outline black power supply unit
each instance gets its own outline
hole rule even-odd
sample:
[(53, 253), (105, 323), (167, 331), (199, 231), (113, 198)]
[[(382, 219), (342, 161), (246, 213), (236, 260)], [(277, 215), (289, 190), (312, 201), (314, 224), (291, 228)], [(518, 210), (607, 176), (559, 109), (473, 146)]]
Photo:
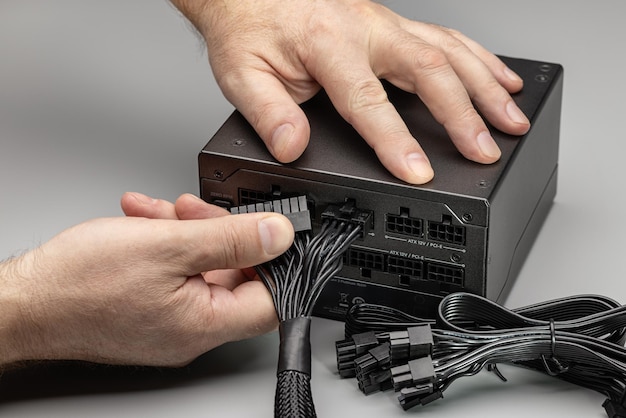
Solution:
[(432, 318), (440, 301), (451, 292), (465, 291), (502, 303), (510, 289), (552, 204), (556, 192), (563, 71), (561, 65), (516, 58), (500, 57), (524, 79), (524, 89), (512, 97), (532, 123), (530, 131), (522, 137), (507, 135), (493, 128), (491, 133), (502, 151), (502, 158), (495, 164), (483, 165), (468, 161), (456, 150), (445, 131), (433, 118), (423, 103), (414, 95), (385, 84), (390, 99), (428, 155), (436, 177), (426, 185), (409, 185), (393, 177), (381, 164), (374, 153), (350, 125), (341, 118), (323, 92), (302, 105), (311, 125), (311, 141), (304, 154), (294, 163), (280, 164), (272, 157), (256, 133), (237, 111), (232, 114), (199, 154), (200, 191), (203, 200), (229, 208), (305, 195), (314, 230), (320, 226), (323, 213), (330, 207), (350, 212), (355, 209), (366, 222), (362, 234), (345, 253), (343, 268), (326, 286), (315, 307), (315, 315), (340, 320), (354, 303), (367, 302), (391, 306), (413, 315)]

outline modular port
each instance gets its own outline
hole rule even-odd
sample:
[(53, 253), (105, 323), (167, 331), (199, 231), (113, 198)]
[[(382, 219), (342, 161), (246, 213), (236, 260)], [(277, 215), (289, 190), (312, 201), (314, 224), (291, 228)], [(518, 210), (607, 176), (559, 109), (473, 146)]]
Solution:
[(423, 262), (420, 260), (416, 260), (408, 258), (393, 256), (388, 256), (388, 272), (392, 274), (396, 274), (402, 276), (408, 276), (414, 278), (419, 279), (423, 277)]
[(419, 218), (410, 217), (408, 208), (401, 207), (398, 215), (389, 213), (385, 215), (385, 227), (387, 232), (415, 237), (421, 237), (423, 233), (423, 220)]
[(459, 286), (464, 286), (464, 269), (456, 267), (449, 266), (441, 264), (429, 263), (427, 267), (427, 273), (426, 278), (433, 281)]
[(239, 205), (241, 206), (262, 203), (272, 199), (267, 199), (267, 194), (261, 191), (240, 188), (238, 191), (239, 196), (238, 197)]
[(358, 249), (351, 247), (346, 253), (344, 257), (344, 265), (378, 271), (384, 271), (385, 267), (385, 254), (377, 252)]
[(459, 245), (465, 245), (465, 227), (452, 224), (452, 217), (448, 215), (444, 215), (442, 218), (442, 222), (428, 221), (428, 239)]

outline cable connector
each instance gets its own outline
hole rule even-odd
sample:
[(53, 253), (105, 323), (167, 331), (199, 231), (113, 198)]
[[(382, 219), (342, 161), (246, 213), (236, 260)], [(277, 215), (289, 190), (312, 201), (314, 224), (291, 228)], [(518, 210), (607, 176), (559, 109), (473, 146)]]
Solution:
[(391, 374), (390, 370), (381, 370), (368, 374), (367, 379), (361, 380), (357, 383), (360, 389), (365, 395), (368, 395), (375, 392), (388, 390), (392, 388)]
[(431, 355), (432, 354), (433, 338), (431, 328), (429, 324), (408, 327), (405, 331), (395, 331), (389, 332), (389, 338), (391, 354), (391, 360), (392, 364), (399, 364), (400, 362)]
[(431, 384), (424, 384), (426, 385), (421, 385), (402, 389), (398, 398), (400, 404), (405, 411), (419, 405), (423, 406), (438, 399), (443, 397), (443, 394), (441, 390), (434, 390), (433, 385)]
[(372, 218), (372, 212), (367, 210), (360, 209), (355, 206), (355, 202), (351, 199), (347, 199), (342, 205), (330, 205), (325, 209), (321, 215), (321, 220), (338, 220), (354, 224), (361, 228), (361, 236), (366, 235), (371, 228)]
[(609, 418), (626, 418), (626, 407), (622, 404), (611, 400), (611, 399), (607, 398), (602, 404)]
[[(389, 351), (389, 343), (385, 342), (367, 351), (367, 353), (359, 357), (355, 361), (355, 367), (356, 377), (358, 381), (359, 388), (367, 394), (376, 390), (371, 386), (374, 384), (376, 388), (381, 388), (381, 383), (386, 380), (390, 383), (391, 373), (384, 373), (389, 370), (391, 364)], [(383, 387), (390, 386), (388, 384)]]
[(436, 376), (431, 356), (427, 356), (411, 360), (406, 364), (394, 367), (391, 368), (391, 377), (395, 391), (399, 391), (403, 388), (411, 386), (420, 386), (426, 384), (431, 384), (435, 382)]
[(288, 198), (241, 206), (230, 208), (231, 214), (237, 214), (263, 212), (275, 212), (285, 215), (291, 222), (294, 228), (295, 232), (311, 230), (311, 217), (306, 198), (306, 196), (301, 196)]
[(356, 376), (355, 360), (372, 348), (373, 348), (379, 344), (381, 344), (374, 331), (370, 331), (353, 335), (351, 338), (336, 342), (337, 367), (339, 374), (342, 378), (348, 378)]

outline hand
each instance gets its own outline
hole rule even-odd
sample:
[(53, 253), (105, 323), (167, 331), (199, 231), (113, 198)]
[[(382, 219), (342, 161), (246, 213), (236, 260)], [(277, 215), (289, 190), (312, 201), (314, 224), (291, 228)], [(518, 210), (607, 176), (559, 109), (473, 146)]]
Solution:
[(508, 94), (522, 89), (522, 80), (494, 55), (460, 33), (440, 26), (408, 20), (369, 0), (285, 0), (171, 0), (196, 27), (206, 40), (210, 63), (218, 84), (229, 101), (244, 115), (280, 162), (289, 162), (298, 158), (307, 146), (310, 130), (307, 119), (298, 104), (314, 96), (322, 86), (338, 111), (360, 134), (375, 151), (383, 165), (395, 176), (410, 183), (420, 184), (430, 181), (434, 174), (426, 155), (388, 99), (379, 79), (386, 79), (395, 85), (421, 97), (436, 119), (444, 126), (455, 145), (464, 156), (479, 163), (491, 163), (499, 160), (500, 152), (473, 103), (497, 129), (516, 135), (524, 134), (529, 128), (529, 122)]
[(0, 266), (0, 299), (3, 322), (0, 364), (23, 360), (72, 359), (114, 364), (177, 366), (186, 364), (201, 354), (225, 342), (251, 337), (269, 331), (278, 324), (270, 295), (259, 280), (251, 280), (254, 276), (252, 269), (242, 269), (270, 260), (288, 249), (293, 239), (293, 228), (285, 216), (267, 213), (232, 215), (191, 195), (183, 195), (174, 204), (134, 193), (122, 197), (122, 206), (128, 217), (91, 220), (66, 230), (40, 247)]

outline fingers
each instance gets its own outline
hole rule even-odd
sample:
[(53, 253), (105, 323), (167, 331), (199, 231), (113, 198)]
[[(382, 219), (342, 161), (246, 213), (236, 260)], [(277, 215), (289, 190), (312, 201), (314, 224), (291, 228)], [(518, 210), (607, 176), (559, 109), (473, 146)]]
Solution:
[(280, 162), (292, 162), (300, 156), (308, 144), (310, 133), (309, 123), (305, 115), (283, 83), (275, 75), (262, 70), (250, 69), (241, 71), (231, 71), (220, 76), (216, 75), (222, 90), (230, 102), (237, 108), (253, 127), (265, 143), (271, 154)]
[[(264, 213), (231, 215), (224, 209), (207, 203), (192, 194), (181, 195), (174, 204), (138, 193), (127, 192), (123, 196), (121, 202), (125, 213), (130, 216), (150, 218), (183, 220), (190, 221), (171, 223), (169, 227), (158, 229), (159, 237), (155, 237), (156, 241), (165, 243), (163, 257), (167, 258), (179, 256), (188, 276), (207, 271), (234, 268), (247, 268), (267, 261), (286, 251), (292, 243), (294, 235), (293, 227), (288, 219), (276, 213)], [(243, 277), (239, 274), (226, 281), (230, 289), (242, 281)], [(152, 242), (150, 238), (144, 235), (144, 243)]]
[(520, 91), (523, 87), (523, 80), (513, 71), (509, 68), (495, 55), (479, 44), (475, 41), (461, 33), (455, 30), (443, 27), (437, 27), (441, 30), (444, 31), (457, 38), (479, 58), (487, 67), (491, 73), (501, 85), (510, 93), (515, 93)]
[(431, 180), (434, 174), (427, 156), (416, 140), (409, 131), (406, 125), (394, 107), (389, 101), (382, 85), (376, 76), (365, 66), (358, 70), (352, 65), (353, 61), (349, 63), (342, 62), (336, 63), (329, 68), (337, 69), (334, 75), (323, 73), (318, 75), (336, 109), (356, 130), (374, 150), (382, 164), (395, 176), (410, 183), (417, 184), (425, 183)]
[[(385, 78), (401, 88), (418, 94), (434, 116), (445, 128), (458, 150), (467, 158), (480, 163), (492, 163), (499, 160), (501, 153), (484, 121), (475, 108), (475, 104), (487, 119), (498, 129), (516, 135), (524, 134), (529, 128), (529, 121), (514, 103), (509, 92), (522, 88), (522, 81), (496, 57), (459, 33), (432, 25), (413, 22), (409, 26), (410, 31), (387, 27), (386, 36), (373, 37), (370, 44), (369, 64), (376, 77)], [(341, 61), (328, 64), (322, 68), (332, 68), (345, 77), (338, 80), (324, 74), (318, 74), (338, 110), (357, 130), (375, 150), (381, 161), (394, 175), (412, 183), (425, 183), (433, 175), (425, 155), (412, 138), (382, 90), (365, 67), (358, 69), (358, 62), (365, 63), (364, 57), (354, 56), (343, 60), (350, 62), (351, 68), (343, 68)]]
[(121, 207), (126, 216), (143, 217), (153, 219), (178, 219), (174, 205), (170, 202), (159, 199), (155, 199), (143, 194), (135, 192), (125, 192), (121, 199)]
[[(124, 193), (121, 201), (122, 207), (128, 216), (144, 217), (154, 219), (178, 219), (190, 221), (172, 223), (168, 229), (159, 229), (158, 241), (167, 243), (170, 253), (180, 256), (189, 276), (205, 271), (230, 268), (246, 268), (265, 262), (281, 254), (288, 249), (293, 241), (294, 233), (293, 227), (287, 217), (274, 213), (264, 213), (231, 215), (223, 209), (207, 203), (191, 194), (182, 195), (174, 204), (138, 193)], [(144, 242), (151, 242), (147, 236)]]
[(224, 209), (206, 202), (192, 194), (184, 194), (179, 197), (175, 204), (161, 199), (156, 199), (140, 193), (134, 192), (126, 192), (121, 199), (121, 206), (124, 212), (127, 216), (142, 217), (153, 219), (179, 219), (184, 220), (213, 218), (230, 214)]
[(467, 91), (471, 100), (481, 111), (484, 116), (497, 128), (505, 132), (516, 135), (524, 134), (529, 128), (529, 121), (513, 101), (509, 93), (519, 91), (523, 86), (523, 81), (497, 57), (478, 44), (457, 31), (434, 25), (417, 22), (413, 22), (409, 27), (411, 33), (435, 47), (445, 56), (445, 62)]
[(258, 281), (246, 281), (231, 291), (219, 286), (210, 286), (212, 294), (212, 322), (217, 328), (216, 335), (220, 340), (217, 344), (249, 338), (269, 332), (277, 327), (278, 321), (271, 296), (263, 284)]
[(173, 224), (164, 240), (169, 243), (170, 251), (179, 259), (182, 266), (188, 270), (184, 273), (189, 276), (205, 271), (221, 269), (250, 267), (270, 260), (286, 251), (293, 241), (294, 231), (290, 221), (282, 215), (271, 213), (254, 213), (219, 217), (214, 219), (194, 220)]
[[(382, 52), (379, 58), (383, 72), (390, 81), (404, 89), (418, 94), (438, 122), (442, 124), (459, 151), (467, 158), (480, 163), (491, 163), (500, 159), (500, 151), (493, 139), (484, 121), (476, 111), (466, 88), (445, 54), (439, 49), (407, 33), (399, 33), (392, 44), (385, 42), (380, 48)], [(485, 68), (475, 59), (468, 68), (464, 66), (464, 71), (472, 73)], [(509, 95), (500, 87), (503, 94)], [(496, 85), (495, 79), (491, 78)]]
[(191, 194), (183, 194), (175, 201), (175, 211), (178, 218), (182, 220), (207, 219), (229, 215), (229, 212), (225, 209), (208, 203), (196, 196)]

